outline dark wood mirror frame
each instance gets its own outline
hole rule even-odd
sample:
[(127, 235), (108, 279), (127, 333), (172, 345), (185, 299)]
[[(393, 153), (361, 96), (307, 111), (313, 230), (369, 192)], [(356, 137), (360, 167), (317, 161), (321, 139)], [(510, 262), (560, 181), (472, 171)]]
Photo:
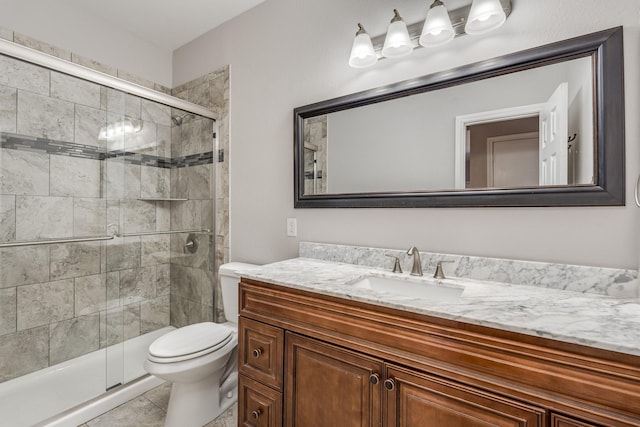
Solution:
[[(547, 45), (377, 88), (301, 107), (294, 109), (294, 208), (411, 207), (470, 207), (567, 206), (621, 206), (625, 204), (625, 143), (623, 37), (622, 26)], [(596, 156), (595, 173), (597, 182), (593, 185), (503, 189), (440, 191), (432, 192), (392, 192), (304, 195), (304, 119), (316, 116), (457, 85), (586, 56), (592, 56), (594, 60), (594, 136)]]

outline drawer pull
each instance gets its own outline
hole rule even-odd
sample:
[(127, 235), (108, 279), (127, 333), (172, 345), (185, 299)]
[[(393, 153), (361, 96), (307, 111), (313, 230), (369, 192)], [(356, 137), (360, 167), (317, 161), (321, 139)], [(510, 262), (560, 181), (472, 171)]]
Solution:
[(254, 349), (252, 352), (254, 358), (258, 358), (262, 355), (263, 351), (261, 348), (256, 348), (258, 349)]
[(259, 409), (255, 410), (251, 413), (252, 418), (257, 420), (260, 416), (262, 411)]
[(369, 378), (370, 383), (376, 385), (374, 384), (378, 384), (380, 379), (378, 374), (374, 373), (375, 374), (371, 374)]
[(387, 390), (393, 390), (395, 387), (395, 382), (391, 379), (387, 379), (386, 381), (385, 379), (384, 385)]

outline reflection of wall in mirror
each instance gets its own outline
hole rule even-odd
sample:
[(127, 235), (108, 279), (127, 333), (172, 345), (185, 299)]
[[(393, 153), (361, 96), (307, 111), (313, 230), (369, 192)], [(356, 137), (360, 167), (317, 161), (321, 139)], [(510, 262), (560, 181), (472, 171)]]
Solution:
[(327, 191), (327, 123), (327, 115), (320, 116), (306, 119), (304, 129), (304, 172), (305, 176), (304, 183), (304, 195), (321, 194), (325, 194)]
[(561, 82), (569, 81), (569, 132), (580, 135), (580, 148), (576, 177), (577, 183), (591, 183), (593, 163), (593, 131), (586, 131), (593, 123), (592, 62), (590, 56), (447, 88), (328, 114), (327, 142), (328, 146), (327, 158), (331, 179), (327, 187), (329, 194), (386, 191), (426, 191), (455, 189), (455, 117), (486, 111), (543, 103)]

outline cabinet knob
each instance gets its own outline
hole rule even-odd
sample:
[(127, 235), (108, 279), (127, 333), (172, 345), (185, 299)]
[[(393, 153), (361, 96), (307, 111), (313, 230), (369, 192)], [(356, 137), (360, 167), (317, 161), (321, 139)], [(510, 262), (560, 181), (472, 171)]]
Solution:
[(259, 409), (252, 411), (251, 415), (253, 419), (258, 419), (260, 416), (262, 411)]
[(395, 383), (393, 379), (388, 379), (384, 381), (384, 385), (387, 390), (393, 390), (395, 387)]
[(254, 349), (252, 352), (254, 358), (258, 358), (262, 355), (263, 351), (261, 348), (256, 348), (258, 349)]
[(371, 374), (369, 378), (370, 383), (376, 385), (374, 384), (378, 384), (380, 379), (378, 374), (376, 373), (372, 374)]

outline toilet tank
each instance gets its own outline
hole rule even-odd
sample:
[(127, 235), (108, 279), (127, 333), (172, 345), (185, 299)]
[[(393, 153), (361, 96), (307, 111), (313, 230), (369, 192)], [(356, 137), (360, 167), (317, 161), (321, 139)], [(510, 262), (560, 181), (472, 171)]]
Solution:
[(237, 323), (238, 311), (238, 293), (240, 277), (243, 271), (252, 270), (260, 268), (260, 265), (236, 262), (232, 262), (230, 263), (224, 264), (219, 267), (219, 273), (222, 292), (222, 297), (224, 310), (227, 321)]

